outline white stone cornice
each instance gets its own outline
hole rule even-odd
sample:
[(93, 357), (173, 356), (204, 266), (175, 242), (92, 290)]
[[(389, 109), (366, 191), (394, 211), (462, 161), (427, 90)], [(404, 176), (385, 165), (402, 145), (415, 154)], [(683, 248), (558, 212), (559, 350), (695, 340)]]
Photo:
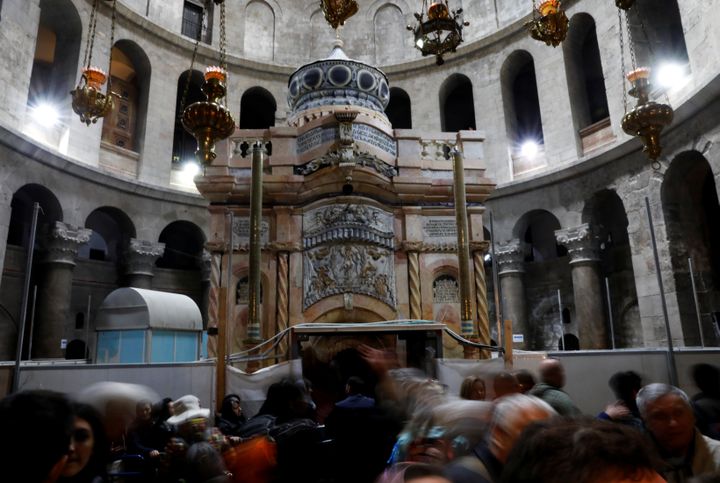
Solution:
[(524, 245), (519, 239), (513, 239), (496, 245), (495, 254), (498, 265), (498, 273), (500, 276), (515, 273), (523, 273), (525, 260)]

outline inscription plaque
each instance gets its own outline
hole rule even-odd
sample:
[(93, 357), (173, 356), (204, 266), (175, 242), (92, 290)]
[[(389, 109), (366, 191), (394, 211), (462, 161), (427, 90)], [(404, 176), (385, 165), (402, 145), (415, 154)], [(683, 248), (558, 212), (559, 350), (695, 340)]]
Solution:
[(449, 276), (443, 276), (436, 279), (433, 283), (433, 303), (460, 303), (459, 292), (459, 288), (457, 280), (453, 277)]
[[(250, 222), (249, 218), (244, 218), (236, 217), (233, 221), (234, 248), (236, 248), (241, 245), (249, 244), (250, 232)], [(269, 241), (269, 228), (270, 224), (268, 219), (263, 219), (261, 222), (261, 244), (267, 244)]]
[(457, 227), (455, 217), (433, 217), (431, 218), (425, 218), (422, 225), (424, 238), (437, 241), (457, 242)]

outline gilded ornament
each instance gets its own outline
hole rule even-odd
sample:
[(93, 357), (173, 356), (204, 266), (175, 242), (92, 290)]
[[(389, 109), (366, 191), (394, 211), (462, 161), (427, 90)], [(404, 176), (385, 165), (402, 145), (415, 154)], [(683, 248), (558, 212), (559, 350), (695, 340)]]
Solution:
[(358, 6), (356, 0), (321, 0), (321, 7), (327, 22), (331, 25), (333, 29), (337, 29), (341, 26), (358, 11)]
[(548, 45), (555, 47), (565, 40), (569, 26), (569, 20), (565, 12), (562, 8), (560, 0), (546, 0), (533, 10), (533, 19), (526, 24), (529, 29), (532, 38), (544, 42)]

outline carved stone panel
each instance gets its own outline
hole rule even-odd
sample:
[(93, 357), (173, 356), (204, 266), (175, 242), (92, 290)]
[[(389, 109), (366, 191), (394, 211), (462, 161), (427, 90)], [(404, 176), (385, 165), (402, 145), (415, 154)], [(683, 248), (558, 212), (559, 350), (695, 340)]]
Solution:
[(321, 299), (334, 295), (352, 293), (368, 295), (394, 307), (396, 303), (394, 271), (394, 240), (392, 214), (368, 205), (347, 204), (327, 206), (308, 211), (303, 218), (304, 265), (303, 270), (303, 306), (307, 308)]
[[(250, 235), (250, 221), (249, 217), (234, 217), (233, 222), (233, 244), (235, 249), (243, 245), (247, 245), (249, 243)], [(267, 218), (263, 218), (261, 222), (261, 244), (266, 245), (269, 240), (269, 231), (270, 223)]]

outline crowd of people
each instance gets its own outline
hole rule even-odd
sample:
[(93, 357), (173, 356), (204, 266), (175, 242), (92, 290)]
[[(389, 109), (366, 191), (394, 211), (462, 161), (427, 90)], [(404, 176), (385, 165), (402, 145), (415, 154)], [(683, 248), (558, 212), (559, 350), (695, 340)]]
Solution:
[(416, 370), (396, 368), (387, 353), (361, 346), (360, 351), (377, 378), (377, 384), (370, 388), (358, 375), (347, 378), (343, 393), (327, 412), (316, 406), (307, 381), (283, 380), (270, 385), (260, 412), (247, 419), (240, 396), (227, 394), (214, 418), (195, 395), (157, 401), (104, 399), (91, 405), (56, 392), (37, 390), (16, 393), (0, 400), (2, 482), (54, 482), (283, 483), (526, 483), (720, 482), (720, 411), (720, 369), (701, 363), (692, 372), (700, 392), (691, 399), (679, 388), (661, 383), (643, 384), (641, 376), (631, 371), (615, 373), (608, 382), (617, 399), (595, 415), (583, 415), (564, 390), (565, 376), (562, 364), (556, 359), (544, 359), (538, 369), (539, 381), (528, 371), (467, 376), (458, 395), (451, 395), (443, 385)]

